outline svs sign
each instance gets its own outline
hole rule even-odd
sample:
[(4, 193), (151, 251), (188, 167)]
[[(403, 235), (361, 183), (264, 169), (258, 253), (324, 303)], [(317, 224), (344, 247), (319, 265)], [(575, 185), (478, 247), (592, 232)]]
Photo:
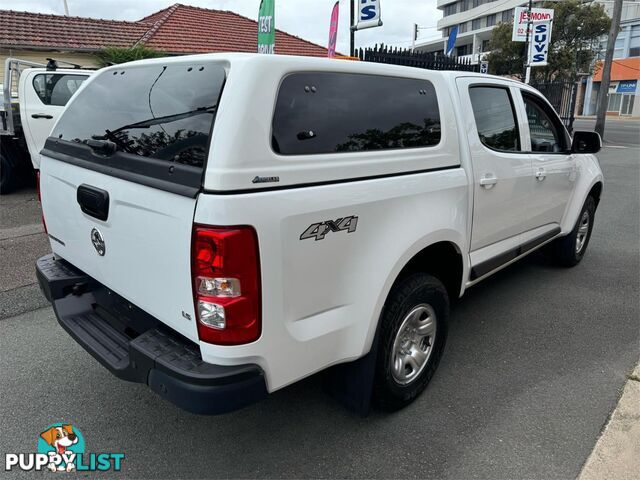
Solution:
[(380, 7), (380, 0), (359, 0), (358, 15), (358, 20), (355, 29), (358, 30), (375, 27), (382, 26)]
[(534, 24), (530, 43), (529, 56), (529, 64), (531, 67), (540, 66), (546, 66), (548, 63), (548, 53), (551, 35), (551, 22), (546, 22), (542, 23)]

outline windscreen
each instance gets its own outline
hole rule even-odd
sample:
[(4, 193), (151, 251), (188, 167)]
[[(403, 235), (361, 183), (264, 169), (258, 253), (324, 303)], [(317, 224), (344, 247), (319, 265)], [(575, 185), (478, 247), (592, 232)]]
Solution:
[(63, 141), (57, 143), (61, 146), (68, 142), (86, 146), (94, 150), (94, 155), (84, 157), (98, 163), (104, 162), (109, 163), (107, 159), (115, 154), (121, 154), (121, 165), (128, 157), (134, 164), (136, 156), (200, 169), (204, 167), (217, 106), (225, 78), (225, 70), (220, 64), (203, 62), (202, 63), (160, 64), (129, 66), (103, 72), (90, 82), (69, 105), (50, 136)]

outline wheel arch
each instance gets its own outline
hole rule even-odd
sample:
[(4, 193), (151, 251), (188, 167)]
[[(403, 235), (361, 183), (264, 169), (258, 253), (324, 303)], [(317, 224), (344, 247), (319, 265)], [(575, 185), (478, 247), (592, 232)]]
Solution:
[(426, 273), (432, 275), (440, 280), (444, 285), (451, 300), (455, 300), (460, 296), (463, 276), (463, 259), (461, 251), (458, 245), (450, 241), (439, 241), (424, 248), (415, 254), (405, 265), (395, 279), (394, 285), (401, 280), (414, 273)]
[(413, 246), (397, 263), (396, 267), (390, 272), (385, 287), (381, 293), (375, 309), (373, 318), (371, 322), (364, 353), (369, 352), (379, 324), (379, 320), (388, 297), (393, 287), (400, 281), (413, 273), (420, 272), (429, 273), (442, 281), (449, 295), (450, 301), (457, 299), (462, 295), (464, 286), (464, 279), (469, 270), (468, 255), (465, 255), (465, 241), (461, 233), (453, 231), (435, 232), (429, 239)]
[(602, 192), (603, 187), (603, 183), (600, 179), (592, 186), (589, 192), (588, 196), (592, 196), (594, 199), (597, 207), (600, 201), (600, 199)]

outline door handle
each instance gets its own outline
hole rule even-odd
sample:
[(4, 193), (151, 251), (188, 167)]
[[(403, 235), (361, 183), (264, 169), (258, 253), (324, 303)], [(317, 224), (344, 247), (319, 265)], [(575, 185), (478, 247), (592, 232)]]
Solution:
[(52, 119), (53, 117), (52, 115), (39, 113), (37, 114), (32, 114), (31, 117), (35, 119)]
[(544, 169), (545, 168), (539, 168), (537, 172), (535, 173), (535, 177), (537, 181), (543, 181), (546, 177), (546, 173)]
[(489, 189), (493, 188), (493, 186), (497, 183), (498, 179), (493, 174), (489, 173), (485, 174), (482, 178), (481, 177), (479, 182), (481, 186), (488, 190)]

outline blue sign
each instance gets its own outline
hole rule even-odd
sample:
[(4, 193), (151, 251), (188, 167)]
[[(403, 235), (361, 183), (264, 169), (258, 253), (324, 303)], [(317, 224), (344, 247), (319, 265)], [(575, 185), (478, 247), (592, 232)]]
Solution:
[(638, 80), (626, 80), (622, 81), (619, 81), (617, 86), (616, 93), (634, 93), (636, 92), (637, 84)]
[(446, 55), (451, 55), (452, 52), (455, 45), (456, 40), (458, 31), (458, 26), (455, 26), (452, 30), (449, 36), (446, 49)]
[(355, 29), (358, 30), (369, 28), (382, 26), (382, 23), (380, 9), (380, 0), (359, 0), (359, 4), (358, 21)]

